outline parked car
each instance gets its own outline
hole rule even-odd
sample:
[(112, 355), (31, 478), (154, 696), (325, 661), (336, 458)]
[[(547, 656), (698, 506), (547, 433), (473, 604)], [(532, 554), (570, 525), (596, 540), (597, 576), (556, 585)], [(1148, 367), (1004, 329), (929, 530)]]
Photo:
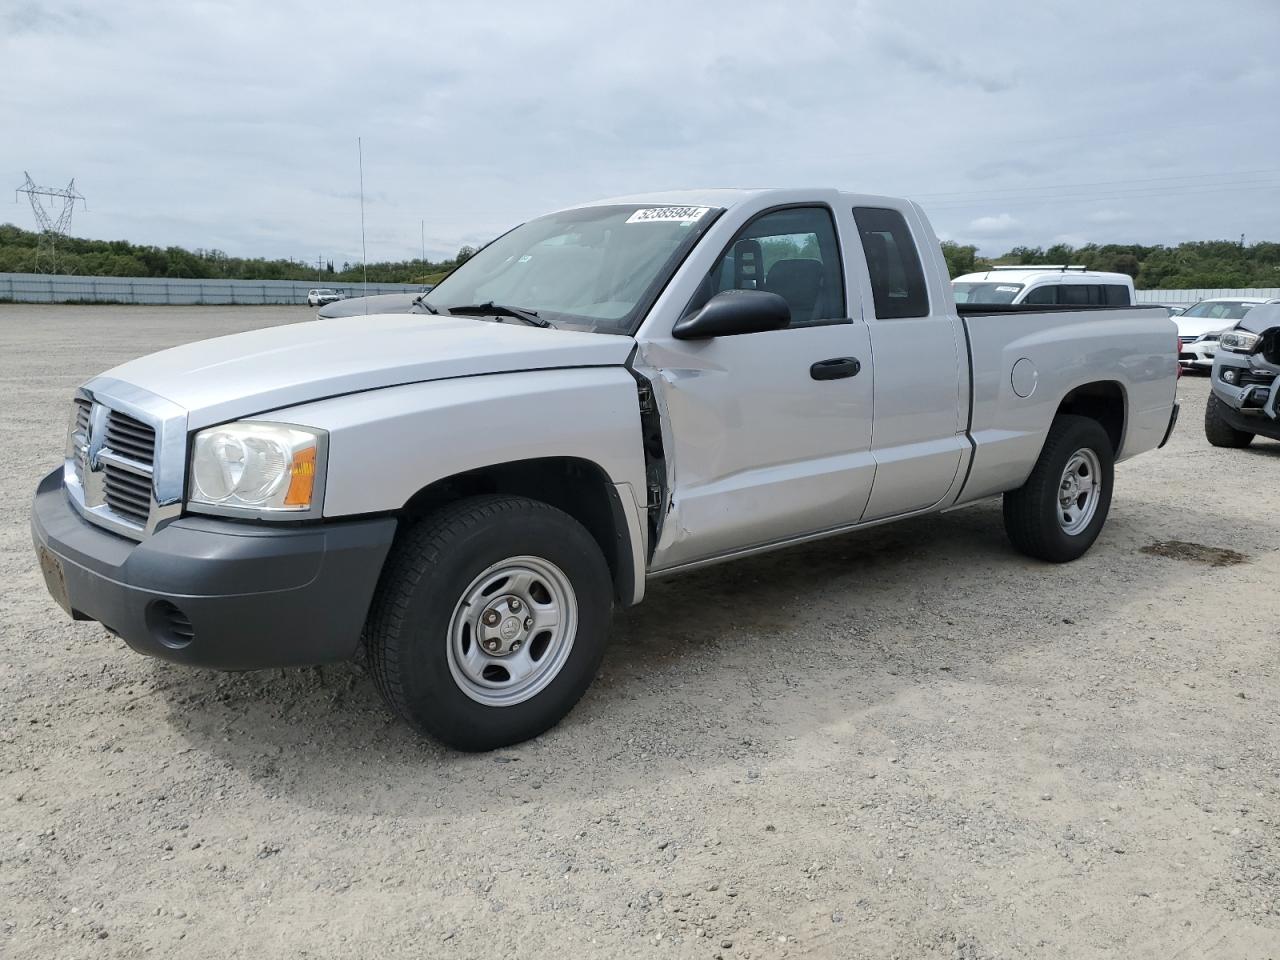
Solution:
[(385, 703), (415, 728), (462, 749), (490, 749), (536, 735), (559, 721), (587, 689), (603, 656), (612, 606), (640, 603), (650, 578), (1003, 495), (1005, 531), (1022, 553), (1053, 563), (1079, 558), (1101, 533), (1113, 495), (1113, 463), (1164, 445), (1177, 417), (1175, 329), (1161, 308), (956, 307), (939, 243), (918, 204), (828, 190), (713, 190), (615, 199), (542, 216), (513, 229), (468, 259), (421, 301), (427, 314), (373, 315), (278, 326), (169, 349), (113, 368), (74, 392), (66, 460), (38, 485), (31, 524), (48, 590), (73, 617), (100, 621), (137, 651), (188, 665), (240, 670), (366, 658)]
[(1213, 365), (1221, 332), (1232, 328), (1257, 305), (1276, 302), (1267, 298), (1235, 297), (1202, 299), (1175, 318), (1178, 327), (1180, 348), (1179, 361), (1184, 370), (1208, 373)]
[(1277, 406), (1280, 399), (1280, 301), (1253, 307), (1230, 331), (1224, 332), (1212, 367), (1211, 394), (1206, 405), (1205, 432), (1208, 440), (1213, 446), (1240, 448), (1248, 446), (1259, 435), (1280, 441), (1280, 413)]
[(327, 319), (375, 314), (426, 312), (420, 305), (421, 298), (432, 289), (433, 285), (427, 284), (415, 291), (399, 293), (371, 295), (366, 297), (351, 297), (322, 307), (317, 313), (317, 319)]
[(310, 289), (307, 296), (308, 305), (315, 307), (337, 302), (341, 300), (340, 296), (336, 291), (326, 288)]
[(952, 286), (958, 304), (1018, 304), (1092, 306), (1127, 306), (1136, 302), (1133, 279), (1127, 274), (1093, 271), (1081, 266), (995, 266), (990, 271), (967, 274), (952, 280)]

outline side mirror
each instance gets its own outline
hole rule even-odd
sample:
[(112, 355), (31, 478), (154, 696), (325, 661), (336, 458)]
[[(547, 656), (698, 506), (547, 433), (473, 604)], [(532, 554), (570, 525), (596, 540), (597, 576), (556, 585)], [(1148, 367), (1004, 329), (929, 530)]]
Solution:
[(790, 309), (786, 300), (779, 295), (765, 291), (730, 289), (715, 295), (700, 309), (678, 321), (673, 328), (672, 335), (675, 339), (690, 340), (761, 332), (786, 328), (791, 323)]

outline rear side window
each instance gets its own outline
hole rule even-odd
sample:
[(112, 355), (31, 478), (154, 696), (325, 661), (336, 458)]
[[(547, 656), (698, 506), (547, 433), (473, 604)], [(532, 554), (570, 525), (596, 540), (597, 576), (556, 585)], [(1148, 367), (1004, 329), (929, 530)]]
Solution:
[(891, 319), (928, 316), (929, 304), (925, 278), (916, 247), (904, 218), (898, 211), (886, 208), (858, 207), (853, 210), (868, 266), (877, 319)]
[(1027, 304), (1044, 305), (1052, 305), (1058, 303), (1058, 294), (1059, 286), (1055, 284), (1051, 285), (1043, 285), (1035, 288), (1029, 292), (1022, 302)]
[(1108, 305), (1131, 305), (1131, 296), (1128, 286), (1120, 284), (1108, 284), (1103, 286), (1104, 302)]
[(1101, 286), (1096, 284), (1064, 284), (1058, 290), (1059, 303), (1064, 304), (1085, 306), (1092, 305), (1100, 305), (1102, 301)]

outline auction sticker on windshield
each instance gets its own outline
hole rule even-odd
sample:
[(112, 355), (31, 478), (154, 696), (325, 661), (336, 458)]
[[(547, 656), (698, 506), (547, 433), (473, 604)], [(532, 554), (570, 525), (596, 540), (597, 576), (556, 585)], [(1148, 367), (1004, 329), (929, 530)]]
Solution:
[(629, 224), (647, 222), (690, 222), (697, 221), (709, 211), (710, 207), (684, 206), (669, 206), (665, 207), (647, 208), (636, 210), (625, 222)]

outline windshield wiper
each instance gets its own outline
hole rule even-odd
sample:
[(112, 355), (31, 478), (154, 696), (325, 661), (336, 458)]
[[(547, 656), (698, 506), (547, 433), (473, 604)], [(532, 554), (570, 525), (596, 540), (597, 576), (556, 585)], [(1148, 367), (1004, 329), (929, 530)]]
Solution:
[(436, 307), (426, 302), (425, 298), (430, 291), (425, 291), (418, 296), (411, 302), (411, 306), (419, 306), (423, 307), (430, 313), (434, 315), (438, 315), (439, 311)]
[(540, 317), (536, 311), (514, 306), (498, 304), (490, 301), (484, 303), (467, 305), (451, 306), (447, 308), (449, 313), (455, 315), (506, 316), (516, 318), (536, 327), (547, 328), (554, 327), (551, 322)]

